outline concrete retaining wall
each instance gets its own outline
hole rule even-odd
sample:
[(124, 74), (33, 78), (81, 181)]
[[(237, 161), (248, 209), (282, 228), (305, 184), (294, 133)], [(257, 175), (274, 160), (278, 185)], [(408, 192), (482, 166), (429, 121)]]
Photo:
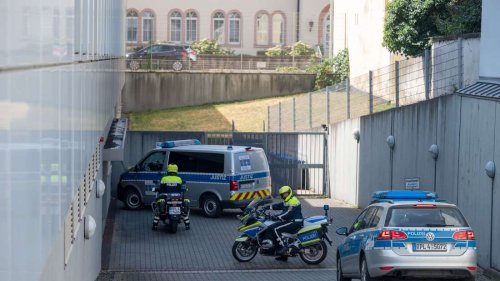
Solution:
[[(478, 245), (478, 261), (480, 266), (500, 270), (500, 243), (491, 238), (500, 232), (500, 180), (492, 180), (485, 174), (485, 166), (488, 161), (500, 162), (500, 101), (481, 99), (456, 95), (449, 95), (412, 105), (331, 125), (330, 130), (330, 161), (331, 193), (334, 197), (362, 207), (368, 206), (373, 191), (379, 190), (405, 189), (405, 178), (419, 178), (420, 190), (437, 191), (441, 198), (458, 205), (475, 231)], [(432, 144), (437, 144), (439, 148), (438, 158), (434, 160), (428, 150)], [(352, 130), (360, 128), (361, 139), (358, 145), (352, 135)], [(390, 149), (386, 140), (389, 135), (396, 137), (394, 149)], [(353, 164), (354, 159), (359, 159), (358, 165)]]
[(211, 103), (245, 100), (307, 92), (313, 89), (315, 76), (311, 74), (252, 73), (209, 73), (185, 72), (181, 73), (171, 72), (157, 72), (153, 73), (141, 72), (127, 72), (126, 77), (126, 82), (122, 92), (123, 112), (134, 112), (163, 109), (184, 106), (190, 106)]

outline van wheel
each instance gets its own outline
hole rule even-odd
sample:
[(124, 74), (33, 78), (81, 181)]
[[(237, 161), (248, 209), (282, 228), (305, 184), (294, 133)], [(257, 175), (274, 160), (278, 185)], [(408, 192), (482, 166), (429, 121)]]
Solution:
[(135, 210), (139, 209), (142, 205), (142, 203), (141, 198), (139, 194), (135, 189), (130, 188), (126, 190), (124, 198), (125, 198), (124, 203), (125, 203), (125, 207), (130, 210)]
[(216, 196), (212, 194), (207, 194), (209, 195), (204, 196), (202, 200), (202, 204), (201, 205), (203, 214), (208, 217), (213, 218), (220, 216), (222, 211), (221, 204), (219, 200)]

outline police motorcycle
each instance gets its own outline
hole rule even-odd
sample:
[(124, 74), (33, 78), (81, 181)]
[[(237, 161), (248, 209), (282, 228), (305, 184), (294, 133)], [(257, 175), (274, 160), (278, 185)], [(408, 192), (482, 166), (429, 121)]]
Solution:
[[(177, 233), (178, 224), (181, 223), (182, 217), (183, 208), (185, 208), (184, 201), (184, 196), (186, 189), (184, 181), (182, 185), (174, 184), (170, 183), (158, 184), (153, 190), (156, 194), (156, 198), (151, 205), (154, 215), (158, 216), (163, 223), (168, 226), (168, 231), (171, 233)], [(153, 230), (156, 230), (154, 224), (153, 226)]]
[[(233, 257), (240, 262), (249, 262), (256, 256), (257, 252), (265, 256), (279, 257), (276, 253), (277, 248), (275, 244), (273, 236), (268, 227), (278, 221), (275, 217), (266, 212), (263, 206), (273, 202), (272, 197), (269, 196), (265, 198), (255, 198), (246, 208), (243, 214), (236, 217), (242, 222), (238, 229), (242, 233), (235, 241), (232, 248)], [(329, 205), (324, 205), (325, 216), (315, 216), (304, 219), (302, 228), (297, 233), (283, 233), (281, 238), (287, 248), (286, 255), (289, 257), (295, 257), (299, 256), (305, 263), (313, 265), (321, 263), (327, 257), (327, 247), (325, 240), (332, 246), (332, 242), (327, 235), (328, 227), (332, 223), (332, 219), (328, 218)]]

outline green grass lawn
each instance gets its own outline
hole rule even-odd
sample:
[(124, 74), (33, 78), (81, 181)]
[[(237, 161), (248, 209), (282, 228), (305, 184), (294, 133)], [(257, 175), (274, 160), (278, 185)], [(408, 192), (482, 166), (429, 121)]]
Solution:
[[(282, 131), (293, 131), (293, 98), (296, 98), (296, 129), (301, 130), (309, 128), (309, 96), (301, 94), (280, 97), (266, 98), (256, 100), (175, 108), (171, 109), (125, 114), (129, 119), (129, 129), (139, 131), (210, 131), (214, 132), (225, 131), (231, 131), (233, 120), (235, 125), (235, 130), (245, 132), (262, 132), (265, 125), (267, 131), (268, 106), (271, 106), (271, 131), (277, 131), (278, 103), (282, 103)], [(325, 94), (316, 93), (312, 94), (312, 118), (313, 128), (322, 124), (340, 122), (346, 118), (346, 107), (347, 101), (345, 93), (339, 93), (330, 94), (330, 122), (327, 122), (327, 99)], [(366, 94), (356, 93), (351, 95), (351, 117), (363, 116), (369, 113), (369, 99)], [(378, 100), (374, 102), (374, 112), (386, 110), (394, 106), (390, 103)]]

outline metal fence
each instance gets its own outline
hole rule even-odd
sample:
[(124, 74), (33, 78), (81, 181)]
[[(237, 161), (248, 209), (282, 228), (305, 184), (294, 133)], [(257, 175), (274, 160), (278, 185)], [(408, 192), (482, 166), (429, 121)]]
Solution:
[(145, 132), (129, 131), (127, 137), (125, 147), (125, 159), (123, 165), (114, 165), (114, 173), (113, 186), (115, 186), (118, 180), (117, 176), (123, 172), (125, 167), (132, 166), (138, 161), (160, 141), (197, 138), (204, 144), (253, 146), (263, 148), (268, 158), (272, 180), (272, 191), (275, 196), (279, 188), (284, 185), (290, 185), (297, 194), (307, 196), (329, 196), (327, 159), (328, 155), (327, 144), (327, 136), (323, 133), (314, 132), (308, 133), (256, 133), (234, 132)]
[(304, 57), (278, 57), (256, 56), (199, 56), (195, 62), (188, 59), (165, 59), (161, 58), (139, 59), (126, 59), (126, 68), (130, 71), (180, 71), (225, 70), (261, 70), (274, 71), (282, 69), (288, 72), (292, 71), (303, 72), (311, 65), (320, 61), (318, 58)]
[(462, 46), (462, 39), (446, 44), (425, 52), (424, 56), (398, 61), (393, 64), (347, 80), (338, 84), (313, 92), (298, 96), (288, 102), (284, 102), (268, 107), (268, 123), (267, 130), (271, 132), (288, 132), (308, 130), (326, 124), (335, 123), (347, 119), (370, 114), (401, 106), (407, 105), (435, 97), (452, 93), (464, 86), (463, 74), (464, 70)]

